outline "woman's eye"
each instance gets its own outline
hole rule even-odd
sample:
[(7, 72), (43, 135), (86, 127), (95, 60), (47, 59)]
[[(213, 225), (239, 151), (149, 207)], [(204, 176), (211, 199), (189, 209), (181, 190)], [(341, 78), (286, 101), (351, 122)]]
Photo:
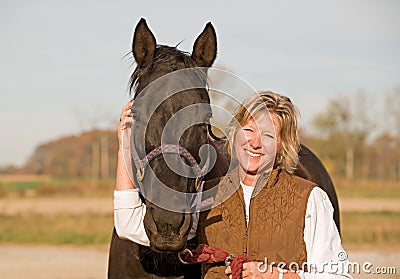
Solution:
[(274, 139), (276, 137), (272, 134), (263, 134), (264, 137), (270, 138)]

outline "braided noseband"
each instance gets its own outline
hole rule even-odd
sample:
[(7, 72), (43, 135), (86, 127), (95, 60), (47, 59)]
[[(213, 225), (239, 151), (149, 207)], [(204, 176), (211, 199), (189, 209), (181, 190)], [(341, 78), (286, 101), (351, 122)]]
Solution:
[[(208, 155), (207, 159), (203, 167), (201, 168), (193, 156), (186, 148), (179, 145), (169, 144), (164, 144), (154, 149), (146, 155), (143, 159), (139, 160), (140, 159), (134, 160), (137, 170), (137, 178), (140, 183), (143, 180), (145, 173), (146, 168), (152, 160), (164, 153), (177, 154), (186, 159), (187, 161), (193, 169), (197, 178), (196, 177), (196, 182), (200, 179), (207, 173), (209, 166), (209, 162), (210, 160)], [(196, 191), (199, 185), (196, 184)]]

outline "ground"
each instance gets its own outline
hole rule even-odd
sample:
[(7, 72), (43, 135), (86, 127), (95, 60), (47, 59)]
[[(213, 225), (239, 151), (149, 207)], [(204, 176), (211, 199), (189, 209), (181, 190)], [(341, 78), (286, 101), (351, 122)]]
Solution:
[(0, 270), (1, 278), (30, 279), (77, 279), (106, 278), (107, 273), (108, 247), (87, 248), (77, 247), (37, 246), (3, 245), (0, 248)]
[[(79, 247), (32, 246), (2, 245), (0, 248), (1, 261), (0, 259), (0, 270), (1, 278), (30, 279), (94, 279), (107, 277), (107, 269), (108, 247), (85, 248)], [(357, 251), (348, 251), (350, 261), (360, 263), (360, 273), (353, 274), (353, 279), (365, 279), (400, 278), (400, 267), (399, 262), (400, 256), (400, 252)], [(375, 272), (375, 267), (396, 267), (396, 275), (368, 274), (367, 271)], [(367, 270), (363, 272), (363, 268), (369, 267), (368, 262), (374, 264)]]

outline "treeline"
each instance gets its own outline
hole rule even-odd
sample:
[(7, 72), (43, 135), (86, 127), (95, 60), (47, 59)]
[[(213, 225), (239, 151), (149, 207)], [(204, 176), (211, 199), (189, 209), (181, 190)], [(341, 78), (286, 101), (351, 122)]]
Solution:
[(38, 146), (33, 154), (27, 161), (23, 169), (24, 172), (28, 173), (49, 175), (53, 177), (66, 178), (90, 178), (95, 179), (106, 178), (115, 176), (117, 160), (117, 155), (118, 143), (116, 131), (108, 131), (94, 130), (75, 136), (64, 137), (54, 141)]
[(400, 181), (400, 87), (386, 95), (382, 94), (378, 96), (369, 96), (361, 93), (352, 98), (339, 96), (335, 100), (331, 100), (324, 111), (315, 116), (311, 125), (312, 131), (304, 131), (302, 140), (316, 152), (331, 174), (350, 179), (368, 179)]
[[(326, 108), (314, 117), (307, 129), (301, 131), (302, 141), (316, 153), (323, 162), (329, 172), (336, 177), (344, 177), (350, 179), (370, 179), (400, 181), (400, 87), (389, 94), (376, 97), (359, 94), (352, 98), (340, 96), (329, 102)], [(118, 144), (116, 131), (105, 131), (95, 130), (76, 136), (64, 137), (37, 147), (33, 154), (26, 163), (22, 171), (28, 173), (49, 175), (53, 177), (82, 178), (101, 179), (115, 176)]]

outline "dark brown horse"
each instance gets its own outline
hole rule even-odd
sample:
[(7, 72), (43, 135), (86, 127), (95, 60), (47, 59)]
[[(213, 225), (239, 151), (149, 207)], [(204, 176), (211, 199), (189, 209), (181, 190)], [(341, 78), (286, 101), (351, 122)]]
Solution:
[[(184, 247), (193, 248), (197, 245), (196, 240), (186, 241), (192, 222), (190, 211), (192, 202), (201, 178), (207, 180), (224, 175), (229, 168), (229, 161), (217, 151), (214, 166), (209, 172), (211, 152), (207, 148), (202, 151), (202, 147), (212, 143), (209, 138), (207, 129), (211, 112), (209, 95), (206, 87), (207, 69), (215, 60), (217, 47), (215, 30), (209, 22), (196, 40), (191, 55), (172, 47), (157, 44), (154, 36), (145, 22), (142, 18), (135, 28), (132, 50), (137, 66), (131, 78), (131, 89), (135, 90), (135, 103), (132, 109), (135, 121), (132, 128), (133, 170), (135, 174), (135, 182), (140, 189), (142, 199), (147, 208), (144, 220), (145, 231), (151, 243), (149, 248), (118, 237), (114, 228), (110, 248), (108, 274), (108, 278), (199, 278), (200, 274), (199, 265), (184, 265), (179, 262), (177, 255)], [(322, 164), (313, 153), (303, 146), (300, 153), (302, 166), (298, 174), (319, 184), (329, 194), (337, 215), (338, 207), (335, 191), (331, 180)], [(339, 228), (338, 214), (335, 219)]]
[[(178, 261), (177, 253), (186, 247), (193, 248), (187, 238), (192, 224), (191, 213), (191, 203), (201, 179), (211, 179), (225, 174), (229, 164), (218, 156), (216, 167), (209, 171), (212, 162), (208, 158), (207, 148), (201, 150), (209, 141), (207, 129), (211, 115), (210, 99), (206, 88), (207, 70), (215, 60), (217, 47), (216, 34), (212, 24), (208, 23), (196, 40), (191, 55), (172, 47), (157, 44), (154, 36), (142, 18), (135, 28), (132, 50), (137, 66), (131, 78), (131, 89), (135, 89), (134, 97), (135, 101), (132, 110), (135, 121), (132, 128), (132, 152), (135, 184), (139, 186), (142, 197), (146, 205), (144, 223), (147, 235), (150, 241), (150, 247), (145, 247), (127, 240), (120, 239), (114, 229), (110, 249), (108, 278), (185, 278), (195, 278), (199, 273), (198, 266), (185, 266)], [(185, 173), (177, 172), (182, 169)]]

